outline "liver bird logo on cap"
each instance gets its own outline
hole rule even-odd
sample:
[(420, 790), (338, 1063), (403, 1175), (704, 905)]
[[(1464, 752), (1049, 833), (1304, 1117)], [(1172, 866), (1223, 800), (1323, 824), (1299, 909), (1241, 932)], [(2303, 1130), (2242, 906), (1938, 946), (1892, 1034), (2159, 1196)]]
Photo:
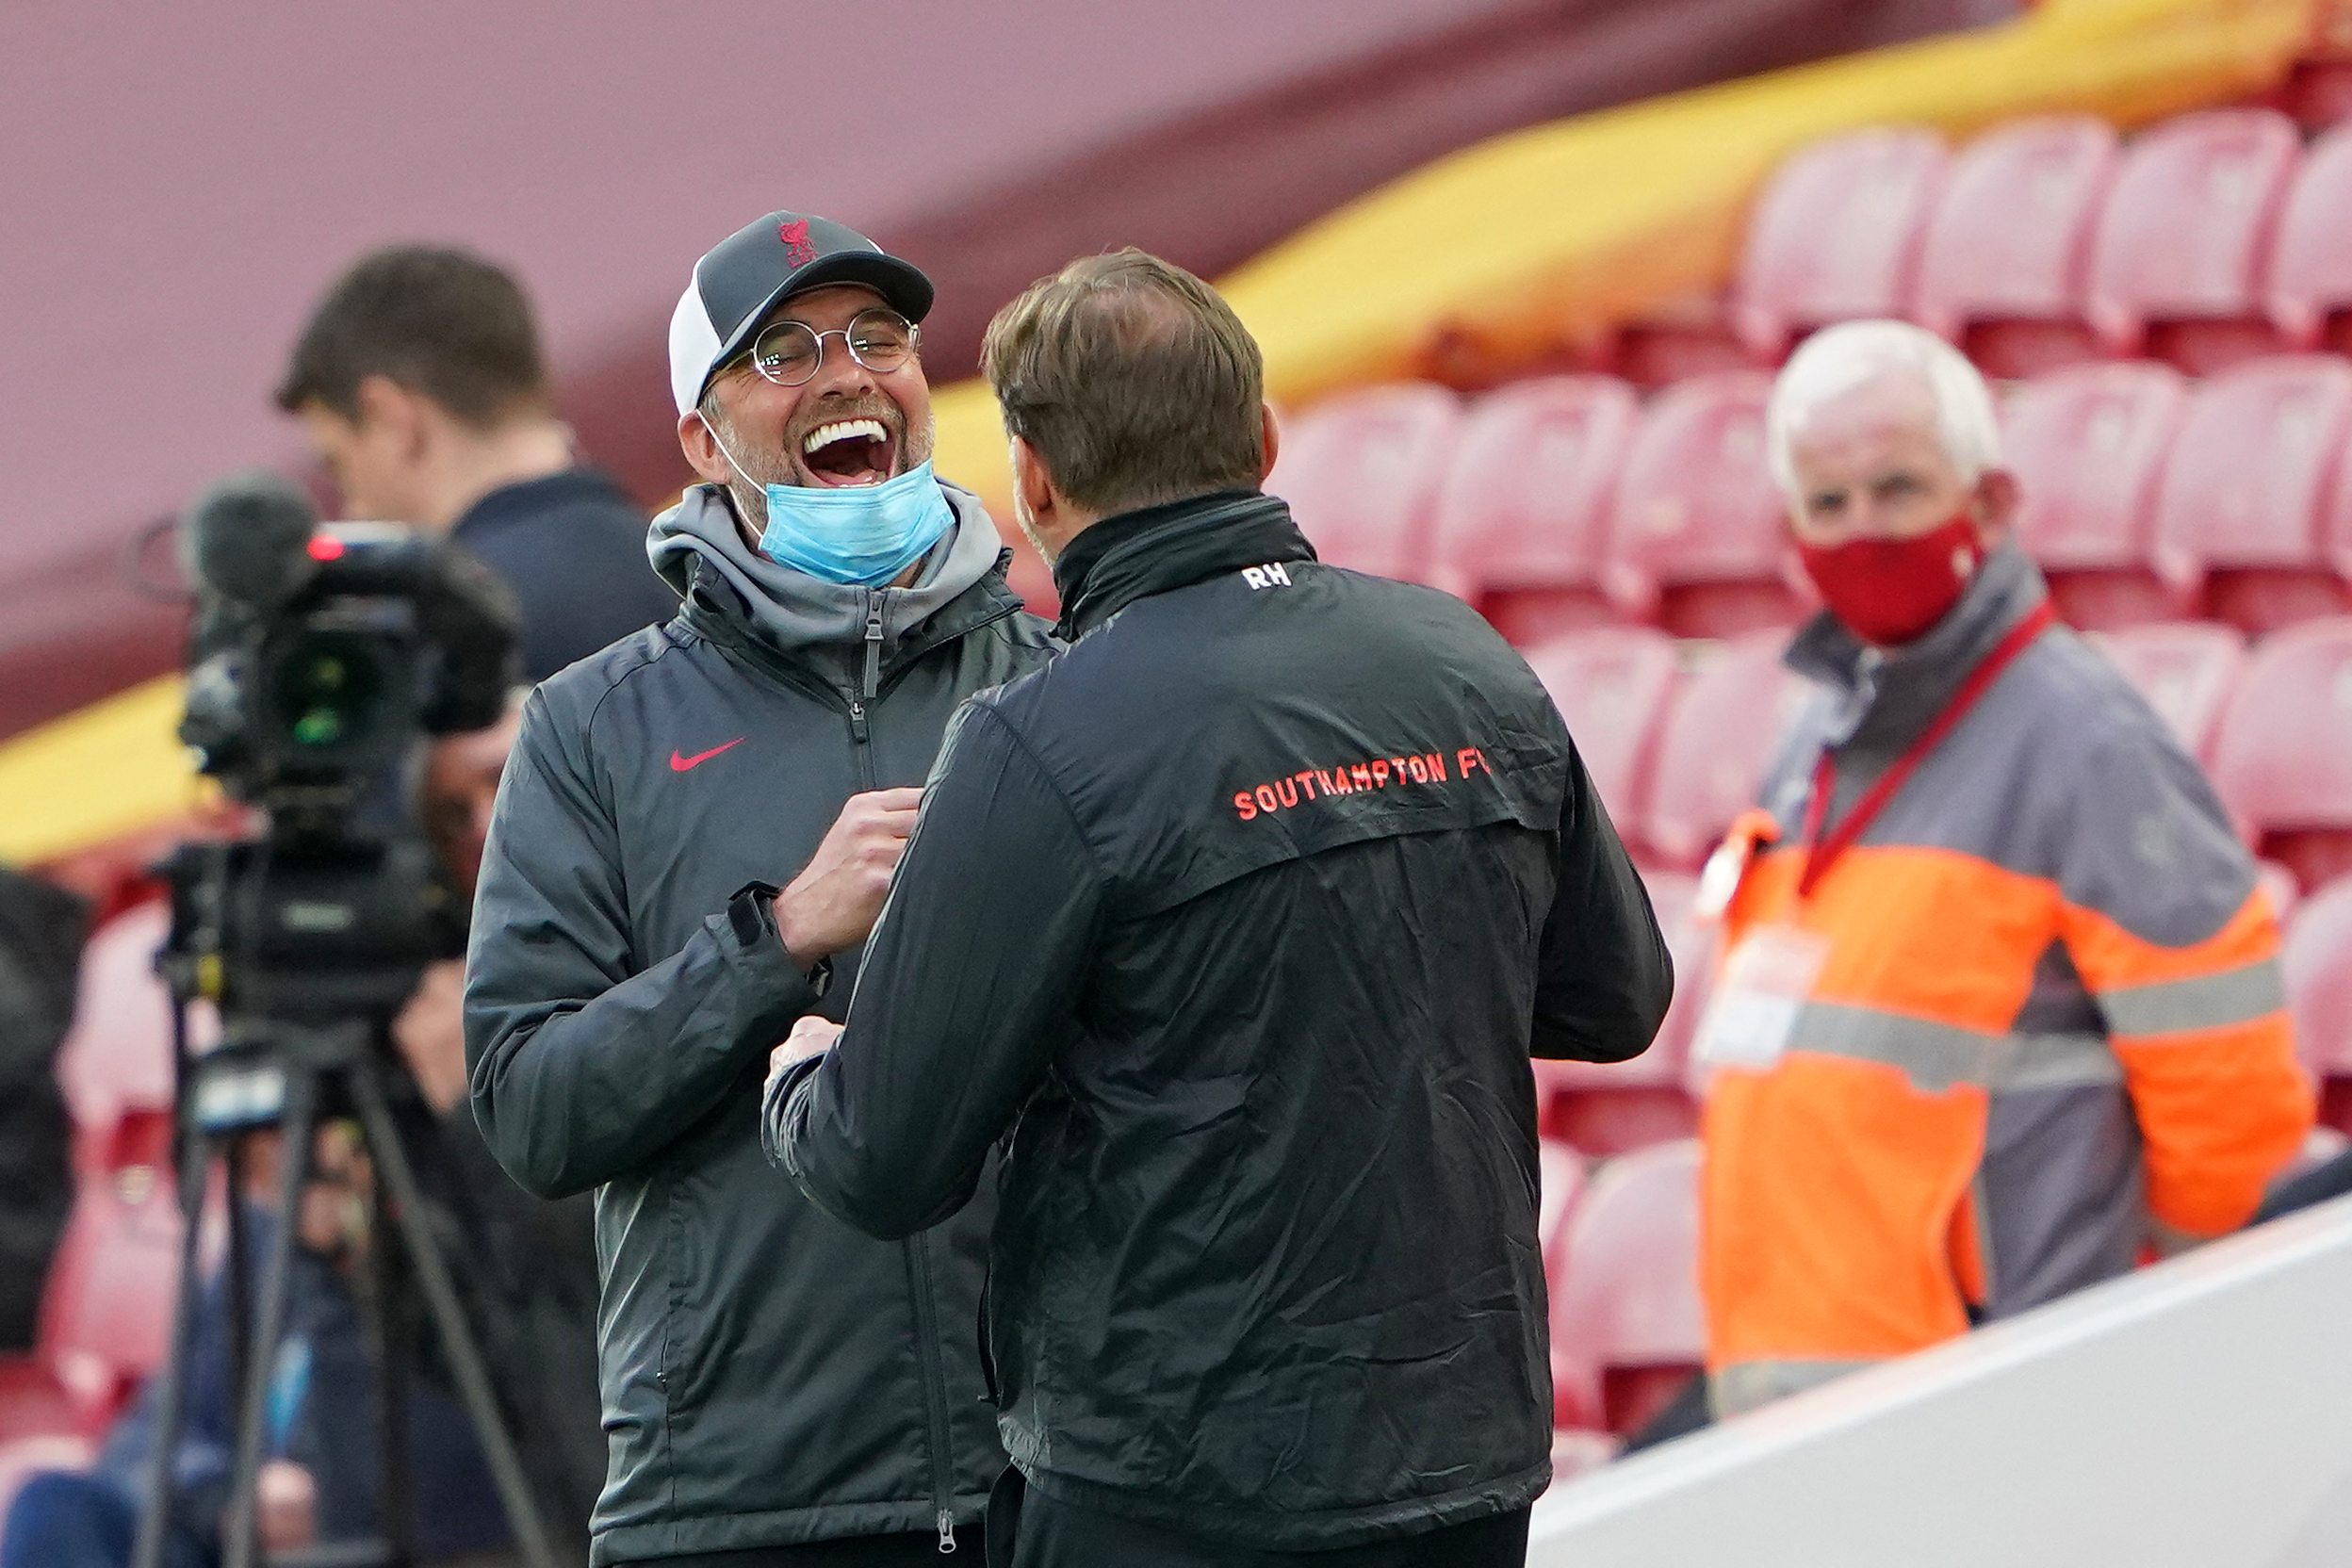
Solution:
[(789, 264), (795, 269), (806, 266), (817, 258), (817, 251), (808, 235), (808, 222), (805, 219), (781, 223), (777, 232), (787, 249)]

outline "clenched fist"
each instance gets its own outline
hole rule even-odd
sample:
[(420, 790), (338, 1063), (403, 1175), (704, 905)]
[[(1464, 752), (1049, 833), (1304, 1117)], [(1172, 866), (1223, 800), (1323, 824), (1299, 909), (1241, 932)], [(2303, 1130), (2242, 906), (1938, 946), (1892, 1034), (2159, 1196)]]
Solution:
[(877, 919), (892, 874), (914, 825), (923, 791), (909, 786), (852, 795), (807, 866), (775, 900), (774, 913), (784, 946), (797, 967), (805, 972), (821, 960), (864, 941)]
[(840, 1038), (844, 1026), (812, 1015), (799, 1019), (786, 1040), (772, 1048), (769, 1071), (763, 1086), (763, 1098), (778, 1078), (798, 1062), (829, 1050)]

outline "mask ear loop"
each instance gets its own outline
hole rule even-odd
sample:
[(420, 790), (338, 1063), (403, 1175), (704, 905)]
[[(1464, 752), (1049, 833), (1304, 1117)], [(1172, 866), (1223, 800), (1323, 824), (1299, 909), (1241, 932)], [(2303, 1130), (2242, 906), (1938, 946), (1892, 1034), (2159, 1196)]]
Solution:
[(718, 435), (715, 425), (706, 414), (697, 408), (694, 415), (703, 424), (706, 431), (732, 470), (747, 484), (763, 491), (765, 487), (759, 482), (754, 481), (735, 459), (724, 441)]

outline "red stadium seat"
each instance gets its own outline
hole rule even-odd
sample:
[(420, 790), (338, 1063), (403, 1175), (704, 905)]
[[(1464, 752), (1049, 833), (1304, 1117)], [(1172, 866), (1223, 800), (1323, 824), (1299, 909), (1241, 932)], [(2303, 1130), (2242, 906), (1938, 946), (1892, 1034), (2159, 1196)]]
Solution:
[(1611, 555), (1602, 579), (1610, 597), (1629, 618), (1656, 621), (1680, 636), (1726, 636), (1762, 628), (1788, 628), (1805, 614), (1811, 601), (1785, 526), (1784, 504), (1765, 465), (1764, 409), (1772, 379), (1758, 372), (1732, 372), (1678, 383), (1651, 403), (1626, 453), (1612, 505)]
[(1376, 386), (1322, 401), (1284, 433), (1268, 489), (1287, 500), (1296, 519), (1325, 562), (1385, 577), (1420, 580), (1429, 570), (1430, 527), (1461, 416), (1459, 399), (1446, 388), (1423, 383)]
[(85, 1416), (40, 1357), (22, 1355), (0, 1356), (0, 1454), (25, 1439), (80, 1432)]
[(2337, 880), (2301, 902), (2284, 932), (2280, 958), (2300, 1055), (2314, 1073), (2322, 1077), (2352, 1078), (2352, 877)]
[(2117, 138), (2108, 122), (2091, 116), (2053, 116), (2015, 121), (1976, 139), (1953, 158), (1924, 238), (1910, 314), (1918, 321), (1957, 344), (1990, 376), (2019, 379), (2101, 354), (2082, 318), (2092, 235), (2117, 160)]
[(1833, 320), (1900, 316), (1912, 299), (1922, 237), (1941, 190), (1949, 155), (1940, 135), (1919, 126), (1870, 127), (1816, 142), (1782, 162), (1750, 216), (1732, 310), (1735, 331), (1757, 362), (1776, 365), (1796, 336)]
[(1620, 1064), (1538, 1060), (1535, 1064), (1544, 1131), (1597, 1160), (1695, 1134), (1698, 1109), (1690, 1086), (1689, 1045), (1704, 998), (1715, 927), (1694, 918), (1696, 878), (1676, 873), (1653, 873), (1646, 877), (1655, 910), (1675, 968), (1675, 997), (1655, 1040), (1643, 1054)]
[(2352, 869), (2352, 617), (2339, 617), (2286, 629), (2255, 646), (2247, 661), (2213, 742), (2212, 776), (2221, 797), (2250, 832), (2259, 853), (2292, 867), (2307, 894)]
[(2200, 596), (2205, 612), (2257, 633), (2348, 608), (2344, 586), (2321, 550), (2322, 524), (2340, 476), (2340, 453), (2352, 434), (2352, 367), (2333, 356), (2273, 356), (2243, 364), (2208, 380), (2190, 401), (2159, 492), (2152, 554), (2159, 576), (2182, 596)]
[(1679, 654), (1673, 639), (1652, 628), (1601, 628), (1556, 638), (1525, 651), (1528, 662), (1559, 708), (1605, 806), (1620, 827), (1640, 821), (1658, 725), (1676, 675)]
[(1566, 1223), (1579, 1200), (1590, 1174), (1585, 1160), (1574, 1148), (1558, 1139), (1544, 1137), (1539, 1143), (1540, 1204), (1538, 1221), (1538, 1241), (1548, 1277), (1557, 1269), (1564, 1245)]
[(1691, 295), (1652, 307), (1639, 317), (1617, 325), (1605, 353), (1606, 368), (1640, 387), (1658, 388), (1700, 376), (1755, 368), (1755, 359), (1734, 333), (1726, 300), (1717, 294)]
[[(2323, 507), (2320, 528), (2318, 565), (2334, 581), (2316, 584), (2323, 591), (2330, 589), (2352, 609), (2352, 462), (2339, 457), (2333, 482)], [(2314, 585), (2306, 582), (2307, 593)]]
[(2322, 1123), (2340, 1132), (2352, 1130), (2352, 878), (2340, 878), (2300, 904), (2285, 929), (2280, 958), (2299, 1054), (2320, 1083)]
[(1779, 662), (1787, 636), (1764, 631), (1735, 640), (1682, 682), (1661, 729), (1649, 802), (1641, 838), (1648, 853), (1669, 867), (1695, 871), (1740, 812), (1754, 804), (1758, 782), (1796, 713), (1814, 689)]
[(2340, 10), (2323, 11), (2322, 37), (2306, 44), (2306, 53), (2295, 64), (2286, 79), (2265, 101), (2288, 115), (2308, 133), (2318, 133), (2352, 119), (2352, 28), (2347, 28)]
[(1553, 634), (1618, 619), (1600, 590), (1610, 498), (1619, 464), (1639, 416), (1633, 388), (1613, 378), (1595, 377), (1540, 378), (1498, 390), (1475, 403), (1459, 427), (1435, 513), (1433, 581), (1478, 606), (1512, 643), (1526, 646)]
[(2302, 899), (2300, 881), (2293, 869), (2276, 860), (2258, 858), (2256, 862), (2257, 882), (2269, 893), (2276, 919), (2282, 923), (2294, 918)]
[(168, 1112), (173, 1103), (171, 999), (153, 964), (169, 928), (169, 906), (156, 901), (138, 906), (110, 920), (91, 936), (82, 955), (74, 1021), (59, 1052), (56, 1072), (77, 1128), (77, 1165), (85, 1176), (100, 1174), (117, 1166), (118, 1122), (141, 1112)]
[(2267, 109), (2228, 109), (2180, 116), (2146, 132), (2125, 152), (2099, 221), (2092, 252), (2088, 310), (2092, 324), (2116, 353), (2149, 352), (2197, 375), (2275, 349), (2276, 339), (2262, 311), (2262, 277), (2267, 248), (2300, 154), (2300, 138), (2292, 121)]
[(2168, 367), (2144, 363), (2085, 365), (2051, 372), (2019, 387), (2002, 410), (2005, 466), (2018, 477), (2021, 499), (2016, 527), (2021, 543), (2049, 577), (2053, 599), (2069, 625), (2103, 629), (2177, 618), (2186, 607), (2154, 574), (2151, 553), (2155, 509), (2165, 463), (2190, 400), (2187, 383)]
[(2246, 656), (2245, 638), (2232, 629), (2210, 623), (2179, 623), (2138, 627), (2102, 634), (2097, 641), (2104, 653), (2196, 756), (2207, 757), (2219, 718), (2239, 677)]
[(1738, 275), (1727, 305), (1706, 300), (1685, 301), (1618, 329), (1610, 368), (1640, 384), (1657, 386), (1743, 366), (1778, 365), (1796, 337), (1832, 320), (1902, 315), (1911, 296), (1922, 232), (1935, 206), (1948, 156), (1942, 139), (1924, 127), (1886, 126), (1851, 132), (1814, 143), (1784, 160), (1761, 192), (1749, 217)]
[(2304, 155), (2281, 212), (2266, 271), (2265, 305), (2283, 345), (2297, 351), (2326, 349), (2341, 353), (2352, 350), (2352, 125), (2340, 126), (2312, 144)]
[(1704, 1359), (1705, 1330), (1697, 1280), (1698, 1144), (1692, 1139), (1641, 1150), (1612, 1161), (1594, 1175), (1569, 1221), (1560, 1269), (1552, 1282), (1550, 1318), (1557, 1423), (1563, 1426), (1632, 1433), (1647, 1422)]
[(167, 1348), (182, 1224), (171, 1183), (150, 1184), (135, 1201), (104, 1184), (82, 1184), (44, 1285), (40, 1337), (40, 1356), (86, 1413), (88, 1430), (100, 1430), (140, 1380), (160, 1365)]

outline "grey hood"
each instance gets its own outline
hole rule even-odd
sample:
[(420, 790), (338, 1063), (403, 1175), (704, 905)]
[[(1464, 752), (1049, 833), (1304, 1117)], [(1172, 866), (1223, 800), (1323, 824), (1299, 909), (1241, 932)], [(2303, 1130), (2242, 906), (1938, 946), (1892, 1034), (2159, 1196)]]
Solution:
[(678, 504), (656, 516), (648, 529), (647, 554), (654, 570), (684, 598), (691, 590), (697, 557), (743, 596), (748, 616), (762, 638), (782, 650), (798, 652), (822, 645), (853, 649), (865, 639), (869, 611), (878, 597), (886, 647), (993, 571), (1003, 548), (1000, 533), (976, 496), (959, 486), (940, 482), (956, 521), (923, 559), (919, 575), (909, 587), (876, 590), (825, 581), (771, 562), (744, 542), (725, 490), (707, 482), (688, 488)]

